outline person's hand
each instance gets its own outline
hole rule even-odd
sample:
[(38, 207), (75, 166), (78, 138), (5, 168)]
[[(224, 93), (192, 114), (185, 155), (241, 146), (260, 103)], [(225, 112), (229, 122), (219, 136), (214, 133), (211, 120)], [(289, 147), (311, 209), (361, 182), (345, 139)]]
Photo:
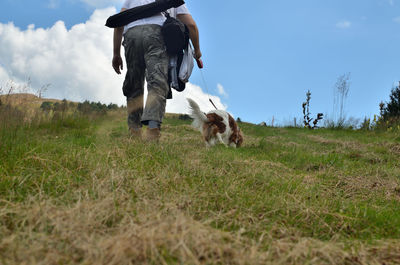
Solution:
[(121, 70), (123, 70), (123, 63), (122, 59), (120, 55), (114, 55), (112, 62), (112, 65), (114, 69), (117, 74), (121, 74)]
[(200, 49), (196, 49), (198, 50), (195, 50), (194, 54), (194, 58), (197, 60), (198, 60), (202, 57), (202, 53), (201, 53)]

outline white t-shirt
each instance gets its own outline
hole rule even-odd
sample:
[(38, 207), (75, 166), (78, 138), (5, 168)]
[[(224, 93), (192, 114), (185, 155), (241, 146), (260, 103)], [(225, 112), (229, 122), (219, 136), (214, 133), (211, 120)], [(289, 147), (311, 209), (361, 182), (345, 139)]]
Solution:
[[(124, 27), (124, 33), (129, 29), (135, 26), (142, 25), (150, 24), (154, 24), (162, 26), (166, 20), (165, 15), (164, 17), (161, 13), (157, 15), (155, 15), (155, 16), (142, 19), (135, 21), (129, 24)], [(139, 6), (145, 5), (148, 4), (155, 2), (155, 0), (125, 0), (124, 4), (123, 4), (122, 8), (129, 9)], [(190, 14), (185, 4), (173, 10), (171, 9), (169, 10), (170, 14), (174, 14), (176, 10), (176, 15), (183, 14)]]

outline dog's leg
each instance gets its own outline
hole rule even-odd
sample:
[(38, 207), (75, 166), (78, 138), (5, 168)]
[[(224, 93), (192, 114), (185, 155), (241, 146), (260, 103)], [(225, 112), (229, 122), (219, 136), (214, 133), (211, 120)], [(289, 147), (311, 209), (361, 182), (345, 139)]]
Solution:
[(212, 141), (211, 134), (212, 128), (209, 124), (205, 123), (204, 122), (202, 133), (204, 141), (205, 141), (206, 147), (208, 150), (211, 146), (212, 148)]
[(212, 147), (216, 145), (216, 143), (215, 138), (211, 138), (209, 142), (211, 148)]
[(220, 133), (217, 133), (217, 137), (220, 142), (220, 143), (224, 144), (225, 147), (229, 147), (228, 146), (225, 141), (224, 142)]

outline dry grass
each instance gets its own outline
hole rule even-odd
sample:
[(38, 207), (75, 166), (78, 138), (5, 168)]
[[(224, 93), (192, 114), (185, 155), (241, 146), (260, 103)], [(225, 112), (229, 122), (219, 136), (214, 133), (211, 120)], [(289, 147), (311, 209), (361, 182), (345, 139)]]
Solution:
[(41, 128), (19, 129), (9, 138), (2, 132), (2, 145), (9, 149), (0, 151), (0, 264), (377, 264), (400, 264), (400, 253), (398, 200), (400, 196), (400, 174), (396, 135), (366, 135), (354, 132), (341, 133), (319, 131), (313, 132), (298, 129), (262, 128), (250, 125), (242, 125), (247, 137), (244, 147), (238, 150), (229, 149), (219, 146), (210, 150), (205, 149), (199, 133), (173, 115), (166, 121), (160, 145), (149, 145), (129, 139), (125, 125), (125, 113), (113, 112), (107, 118), (88, 127), (76, 126), (55, 129)]
[[(16, 205), (8, 205), (2, 209), (0, 215), (3, 220), (8, 217), (13, 219), (14, 232), (18, 227), (18, 232), (10, 233), (3, 227), (0, 249), (2, 264), (150, 264), (398, 264), (400, 260), (400, 243), (396, 241), (383, 241), (372, 247), (358, 243), (344, 244), (334, 240), (326, 242), (318, 240), (293, 236), (280, 239), (264, 239), (270, 236), (267, 231), (257, 241), (249, 239), (239, 233), (222, 232), (210, 227), (207, 222), (203, 223), (185, 215), (174, 205), (160, 207), (157, 202), (148, 201), (135, 206), (127, 204), (116, 207), (115, 200), (129, 202), (129, 198), (116, 197), (109, 194), (108, 198), (94, 201), (83, 199), (69, 207), (60, 207), (58, 203), (47, 200), (39, 203), (34, 198), (31, 206), (22, 209)], [(269, 241), (266, 249), (260, 246), (260, 241)]]

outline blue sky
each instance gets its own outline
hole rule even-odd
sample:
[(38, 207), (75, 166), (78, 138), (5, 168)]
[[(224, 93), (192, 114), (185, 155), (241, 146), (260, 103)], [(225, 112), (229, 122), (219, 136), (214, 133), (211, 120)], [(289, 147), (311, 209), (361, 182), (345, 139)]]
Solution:
[[(400, 0), (335, 0), (319, 1), (315, 0), (297, 1), (257, 1), (249, 2), (233, 0), (229, 1), (187, 0), (187, 4), (200, 29), (201, 43), (205, 68), (203, 72), (211, 94), (219, 96), (221, 100), (235, 116), (251, 122), (271, 121), (273, 115), (279, 123), (284, 123), (296, 117), (301, 117), (301, 105), (308, 89), (312, 91), (311, 109), (313, 113), (320, 112), (331, 113), (333, 108), (333, 87), (338, 76), (351, 71), (351, 85), (346, 107), (347, 116), (359, 118), (379, 113), (378, 102), (388, 100), (391, 88), (400, 78)], [(119, 9), (121, 5), (118, 1), (74, 0), (1, 0), (0, 5), (0, 23), (12, 22), (23, 31), (32, 23), (37, 28), (51, 28), (56, 21), (63, 20), (68, 30), (78, 23), (85, 23), (96, 9), (113, 6)], [(191, 78), (191, 82), (205, 89), (200, 73), (197, 69)], [(223, 87), (227, 95), (218, 94), (218, 84)]]

